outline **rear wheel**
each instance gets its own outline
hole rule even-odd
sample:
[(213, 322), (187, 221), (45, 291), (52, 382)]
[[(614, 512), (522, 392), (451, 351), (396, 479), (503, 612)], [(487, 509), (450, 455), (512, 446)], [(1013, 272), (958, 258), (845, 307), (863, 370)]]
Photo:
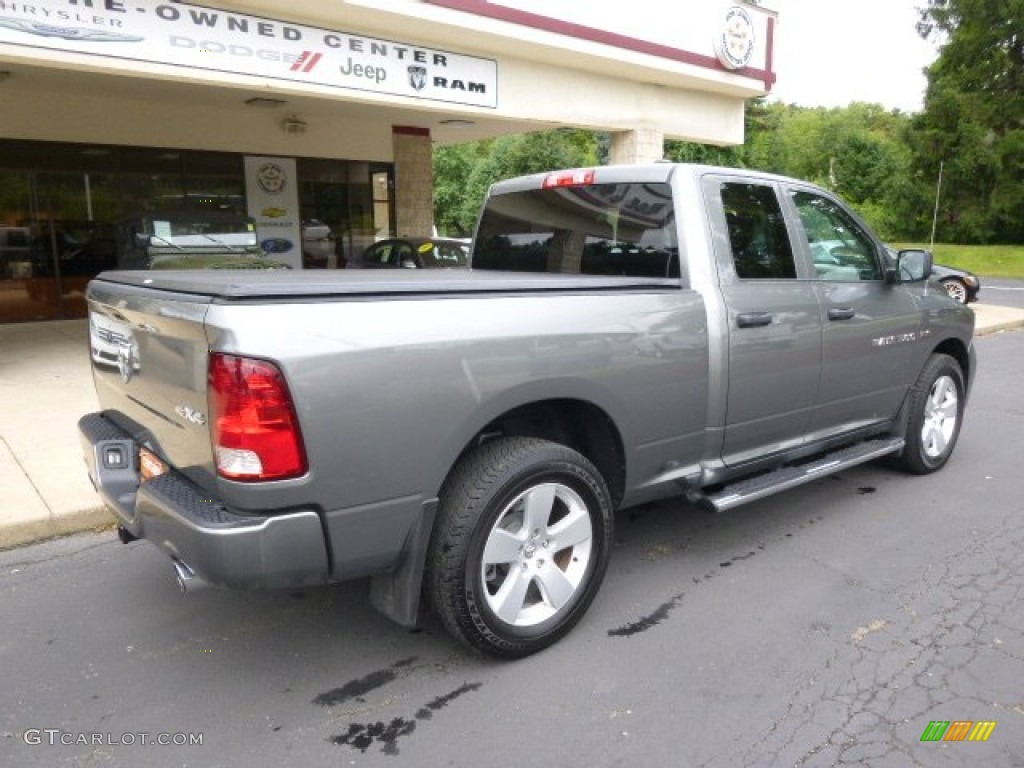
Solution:
[(906, 434), (906, 446), (896, 462), (903, 468), (915, 474), (926, 474), (941, 468), (948, 460), (955, 446), (959, 433), (963, 415), (965, 391), (963, 373), (957, 361), (948, 355), (934, 354), (926, 363), (910, 396), (908, 407), (910, 411)]
[(433, 605), (449, 632), (478, 650), (499, 658), (521, 658), (552, 644), (568, 632), (588, 608), (599, 587), (607, 566), (612, 534), (612, 504), (604, 481), (590, 462), (576, 451), (552, 442), (530, 438), (501, 438), (485, 444), (459, 462), (442, 490), (437, 522), (432, 539), (427, 584)]

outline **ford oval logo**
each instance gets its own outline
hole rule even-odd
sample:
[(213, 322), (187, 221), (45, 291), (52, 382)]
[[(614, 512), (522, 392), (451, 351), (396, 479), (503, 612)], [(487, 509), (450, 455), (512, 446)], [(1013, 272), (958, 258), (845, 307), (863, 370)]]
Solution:
[(285, 238), (269, 238), (261, 241), (261, 246), (266, 253), (284, 253), (290, 251), (293, 247), (293, 242)]

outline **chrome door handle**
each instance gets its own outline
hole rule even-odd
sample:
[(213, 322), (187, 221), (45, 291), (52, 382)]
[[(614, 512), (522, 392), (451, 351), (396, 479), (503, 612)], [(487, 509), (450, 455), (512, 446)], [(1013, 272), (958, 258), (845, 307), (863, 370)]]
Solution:
[(754, 312), (752, 313), (741, 313), (737, 315), (737, 325), (741, 328), (747, 328), (767, 326), (771, 324), (773, 317), (770, 313), (760, 312)]

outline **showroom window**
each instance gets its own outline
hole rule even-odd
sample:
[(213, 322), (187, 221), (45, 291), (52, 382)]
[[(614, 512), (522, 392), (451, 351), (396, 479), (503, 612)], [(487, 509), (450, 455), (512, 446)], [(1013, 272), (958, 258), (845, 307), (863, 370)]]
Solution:
[[(0, 140), (0, 323), (85, 317), (84, 293), (88, 281), (101, 271), (129, 265), (122, 256), (133, 240), (129, 224), (148, 212), (184, 210), (219, 218), (246, 216), (244, 166), (242, 154), (177, 149), (74, 144)], [(389, 191), (393, 181), (393, 165), (326, 159), (297, 158), (303, 237), (303, 268), (340, 268), (378, 238), (389, 234), (394, 216)]]

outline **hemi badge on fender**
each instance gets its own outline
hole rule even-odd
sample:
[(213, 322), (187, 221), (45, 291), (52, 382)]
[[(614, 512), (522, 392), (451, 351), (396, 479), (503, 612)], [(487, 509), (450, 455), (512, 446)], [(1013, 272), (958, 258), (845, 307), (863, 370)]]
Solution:
[(872, 346), (879, 347), (913, 342), (918, 339), (918, 334), (914, 332), (900, 334), (874, 338), (871, 340)]

